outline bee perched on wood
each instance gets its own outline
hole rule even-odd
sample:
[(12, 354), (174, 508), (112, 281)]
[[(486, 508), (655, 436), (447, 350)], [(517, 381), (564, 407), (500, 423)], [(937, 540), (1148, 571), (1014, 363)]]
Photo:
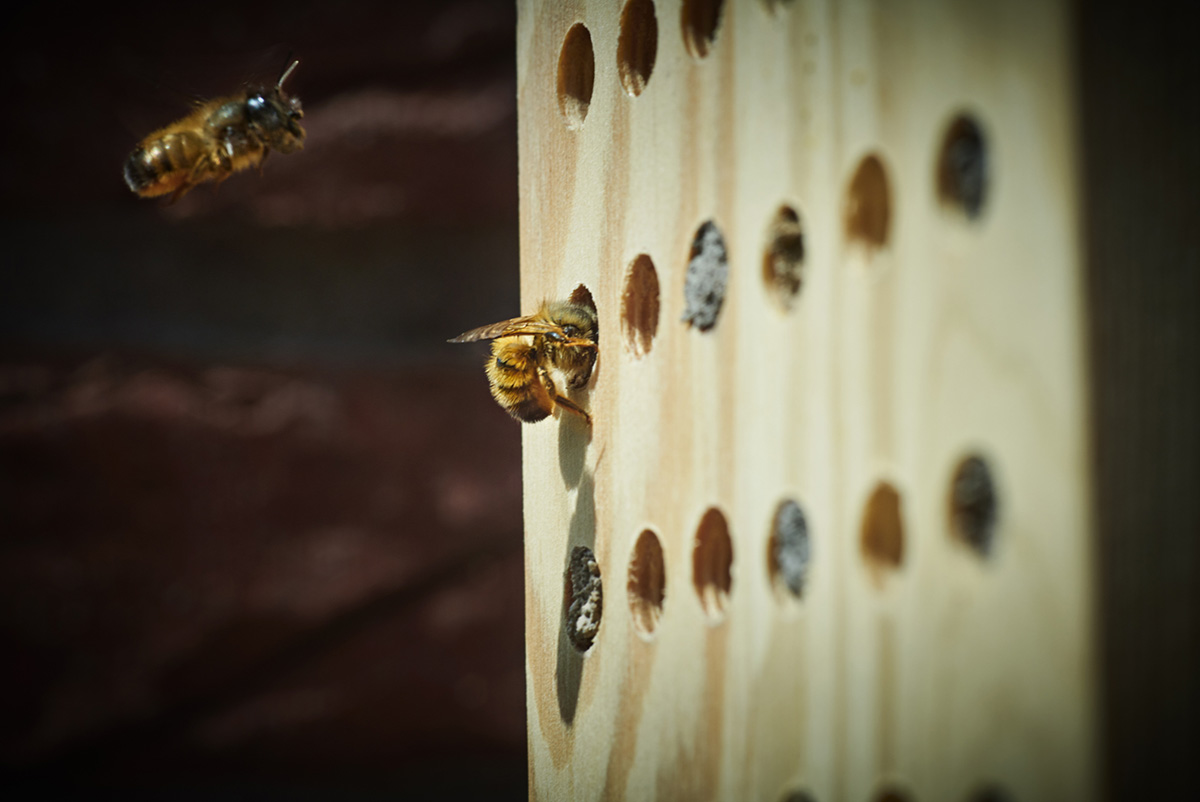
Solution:
[(492, 354), (485, 366), (492, 393), (497, 402), (516, 419), (530, 423), (542, 420), (552, 414), (556, 405), (579, 415), (590, 425), (590, 415), (577, 404), (560, 394), (550, 371), (554, 369), (561, 374), (569, 388), (578, 389), (586, 386), (590, 379), (597, 355), (597, 316), (586, 289), (580, 287), (566, 302), (544, 302), (535, 314), (501, 322), (471, 330), (448, 341), (457, 343), (493, 339)]
[(298, 121), (304, 116), (299, 99), (287, 96), (281, 88), (299, 62), (293, 60), (272, 88), (252, 87), (243, 93), (202, 103), (190, 115), (147, 136), (130, 155), (124, 166), (125, 182), (135, 194), (147, 198), (170, 194), (172, 203), (199, 183), (214, 180), (220, 183), (237, 171), (261, 165), (271, 150), (287, 154), (302, 148), (305, 132)]

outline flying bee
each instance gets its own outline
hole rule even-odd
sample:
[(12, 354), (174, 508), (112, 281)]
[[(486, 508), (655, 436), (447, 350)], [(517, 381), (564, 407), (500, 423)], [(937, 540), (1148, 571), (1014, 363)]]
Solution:
[(176, 201), (199, 183), (214, 180), (219, 184), (235, 172), (254, 166), (261, 166), (269, 152), (291, 153), (302, 148), (305, 132), (298, 121), (304, 116), (299, 99), (286, 95), (281, 87), (300, 62), (292, 60), (273, 87), (250, 87), (242, 93), (201, 103), (190, 115), (147, 136), (128, 157), (124, 169), (125, 182), (134, 193), (145, 198), (171, 194), (170, 202)]
[(581, 416), (590, 425), (590, 415), (577, 404), (559, 393), (550, 369), (559, 372), (569, 388), (581, 389), (590, 381), (597, 354), (597, 316), (586, 290), (577, 290), (567, 302), (543, 302), (537, 313), (474, 329), (450, 340), (455, 343), (494, 339), (486, 370), (492, 394), (501, 407), (518, 420), (532, 423), (545, 419), (559, 406)]

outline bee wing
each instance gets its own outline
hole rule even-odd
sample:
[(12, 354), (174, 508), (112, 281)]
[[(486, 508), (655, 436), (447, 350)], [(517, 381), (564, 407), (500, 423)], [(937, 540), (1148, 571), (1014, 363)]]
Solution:
[(539, 316), (533, 315), (508, 320), (488, 325), (471, 330), (449, 340), (452, 344), (492, 339), (508, 336), (556, 333), (562, 334), (561, 328)]

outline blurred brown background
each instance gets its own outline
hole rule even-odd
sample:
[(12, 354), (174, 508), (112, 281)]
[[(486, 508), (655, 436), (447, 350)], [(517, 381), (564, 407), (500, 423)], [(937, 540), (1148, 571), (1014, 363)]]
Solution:
[[(337, 799), (526, 795), (519, 429), (489, 398), (479, 349), (444, 343), (462, 330), (517, 314), (515, 7), (511, 0), (424, 0), (398, 3), (127, 4), (100, 12), (22, 11), (2, 33), (4, 95), (0, 291), (0, 796), (39, 798), (63, 789), (122, 798)], [(308, 138), (302, 153), (268, 158), (262, 175), (239, 173), (216, 191), (204, 184), (175, 205), (135, 198), (121, 181), (123, 160), (141, 137), (187, 112), (189, 100), (235, 92), (247, 81), (274, 82), (290, 53), (302, 61), (286, 88), (303, 100)]]

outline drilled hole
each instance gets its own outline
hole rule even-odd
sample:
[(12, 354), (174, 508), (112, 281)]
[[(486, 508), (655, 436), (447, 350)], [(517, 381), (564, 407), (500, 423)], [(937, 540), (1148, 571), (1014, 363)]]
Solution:
[(566, 574), (564, 599), (565, 619), (564, 624), (569, 639), (578, 651), (586, 651), (592, 646), (598, 631), (602, 614), (603, 602), (602, 585), (598, 561), (590, 548), (578, 546), (573, 549)]
[(685, 282), (685, 310), (682, 320), (701, 331), (708, 331), (715, 325), (723, 303), (728, 280), (728, 266), (726, 245), (721, 232), (712, 221), (706, 221), (697, 231), (691, 248)]
[(582, 127), (592, 97), (594, 82), (594, 55), (590, 33), (584, 25), (577, 23), (568, 32), (563, 43), (558, 66), (558, 97), (560, 110), (569, 129), (576, 129)]
[(682, 25), (685, 43), (689, 52), (696, 58), (703, 58), (708, 55), (714, 43), (721, 18), (723, 4), (722, 0), (684, 0), (682, 7)]
[(967, 799), (971, 802), (1009, 802), (1013, 798), (1001, 788), (993, 784), (987, 784), (976, 789)]
[(904, 536), (900, 495), (892, 485), (882, 481), (875, 488), (868, 500), (862, 521), (861, 546), (864, 556), (875, 571), (877, 578), (882, 578), (883, 571), (897, 569), (902, 565), (904, 554)]
[(881, 790), (875, 798), (876, 802), (911, 802), (911, 797), (907, 792), (895, 787), (888, 787)]
[(640, 95), (649, 80), (655, 64), (658, 38), (658, 29), (654, 4), (649, 0), (630, 0), (625, 6), (621, 14), (618, 47), (618, 68), (620, 79), (627, 93), (632, 96)]
[(790, 309), (802, 286), (805, 251), (803, 231), (797, 212), (787, 205), (780, 207), (768, 228), (767, 243), (763, 259), (763, 277), (770, 296), (785, 310)]
[(772, 583), (778, 591), (789, 593), (797, 599), (803, 596), (811, 559), (811, 548), (807, 521), (801, 508), (795, 501), (789, 499), (782, 502), (777, 508), (773, 521), (768, 550), (768, 568)]
[(596, 307), (593, 296), (588, 288), (583, 284), (579, 284), (572, 292), (568, 299), (570, 303), (581, 306), (585, 306), (595, 313)]
[(815, 802), (815, 798), (809, 793), (802, 790), (794, 790), (787, 793), (782, 797), (781, 802)]
[(887, 244), (889, 234), (891, 213), (890, 206), (890, 192), (885, 168), (877, 155), (871, 153), (860, 162), (848, 187), (844, 211), (845, 227), (848, 238), (871, 249), (880, 248)]
[(962, 460), (956, 468), (951, 481), (949, 505), (950, 527), (953, 536), (969, 546), (981, 556), (988, 557), (993, 550), (997, 515), (997, 502), (992, 472), (987, 461), (978, 455), (970, 455)]
[[(555, 364), (563, 371), (567, 386), (571, 390), (581, 390), (587, 386), (592, 377), (598, 353), (598, 348), (572, 348), (562, 352), (555, 360)], [(594, 299), (589, 289), (584, 284), (579, 284), (568, 297), (568, 302), (573, 305), (585, 307), (593, 313), (590, 323), (592, 330), (590, 336), (594, 342), (599, 343), (598, 321)]]
[(648, 529), (641, 532), (636, 542), (630, 563), (627, 589), (633, 622), (637, 631), (646, 636), (652, 635), (662, 612), (665, 595), (665, 572), (663, 551), (659, 540), (653, 531)]
[(648, 255), (642, 254), (635, 259), (630, 268), (622, 298), (622, 325), (627, 348), (636, 356), (641, 357), (650, 351), (657, 329), (660, 310), (659, 285), (656, 268)]
[(982, 130), (973, 117), (961, 114), (951, 122), (943, 137), (938, 158), (936, 182), (939, 199), (947, 207), (958, 210), (969, 219), (977, 219), (982, 212), (987, 196), (989, 177), (987, 144)]
[(725, 517), (717, 508), (711, 508), (706, 511), (698, 526), (693, 554), (693, 581), (702, 606), (712, 620), (721, 620), (731, 590), (732, 543)]

